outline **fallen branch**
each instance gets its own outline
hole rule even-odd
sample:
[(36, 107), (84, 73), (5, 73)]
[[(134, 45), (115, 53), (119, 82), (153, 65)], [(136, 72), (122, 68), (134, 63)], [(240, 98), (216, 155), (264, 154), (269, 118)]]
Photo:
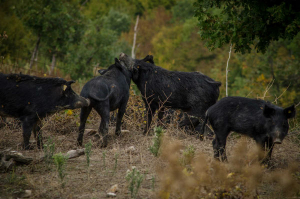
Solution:
[[(11, 171), (14, 166), (23, 165), (27, 165), (33, 162), (41, 162), (45, 160), (44, 156), (41, 157), (37, 159), (33, 159), (32, 157), (25, 156), (21, 153), (16, 151), (9, 151), (12, 149), (10, 148), (0, 152), (0, 170)], [(78, 157), (85, 154), (85, 149), (83, 148), (84, 149), (71, 150), (64, 154), (68, 159), (70, 159)]]
[(85, 149), (83, 148), (84, 149), (71, 150), (66, 153), (65, 156), (69, 159), (75, 158), (85, 154)]

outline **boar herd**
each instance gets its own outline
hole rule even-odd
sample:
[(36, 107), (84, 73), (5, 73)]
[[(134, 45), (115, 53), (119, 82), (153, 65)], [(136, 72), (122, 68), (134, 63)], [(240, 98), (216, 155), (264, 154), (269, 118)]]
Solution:
[(184, 127), (190, 125), (199, 129), (199, 137), (202, 141), (205, 127), (209, 121), (215, 135), (213, 141), (214, 158), (223, 161), (227, 160), (225, 151), (227, 136), (232, 131), (252, 137), (268, 154), (265, 160), (270, 160), (274, 144), (280, 144), (289, 131), (288, 119), (295, 117), (296, 111), (294, 105), (284, 109), (266, 101), (241, 97), (226, 97), (218, 101), (220, 83), (199, 72), (180, 72), (167, 70), (154, 64), (153, 56), (148, 55), (143, 59), (134, 59), (121, 52), (119, 59), (115, 58), (115, 63), (107, 68), (99, 71), (101, 75), (92, 79), (85, 84), (79, 96), (72, 90), (71, 85), (75, 81), (69, 81), (59, 78), (43, 78), (20, 74), (0, 74), (0, 117), (15, 117), (21, 121), (23, 132), (23, 149), (31, 149), (29, 141), (32, 130), (37, 141), (37, 146), (42, 148), (41, 120), (48, 115), (64, 109), (72, 109), (81, 108), (79, 134), (76, 142), (82, 147), (85, 124), (93, 107), (101, 117), (101, 122), (99, 128), (99, 132), (103, 137), (102, 147), (107, 147), (107, 139), (110, 111), (118, 110), (115, 134), (119, 136), (121, 132), (121, 123), (127, 105), (131, 80), (135, 83), (140, 91), (147, 112), (146, 126), (143, 134), (148, 134), (154, 113), (158, 112), (158, 119), (162, 119), (166, 108), (173, 110), (179, 109), (191, 117), (182, 121), (179, 127)]

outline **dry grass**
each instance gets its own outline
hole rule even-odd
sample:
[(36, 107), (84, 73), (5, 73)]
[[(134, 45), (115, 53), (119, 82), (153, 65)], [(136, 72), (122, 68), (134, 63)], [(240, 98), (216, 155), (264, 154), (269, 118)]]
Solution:
[[(54, 163), (49, 167), (43, 162), (15, 168), (14, 172), (0, 173), (0, 198), (19, 198), (26, 189), (32, 190), (31, 198), (106, 198), (106, 192), (113, 184), (118, 184), (117, 198), (131, 198), (128, 189), (128, 184), (125, 178), (127, 170), (134, 166), (146, 176), (138, 193), (138, 198), (276, 198), (299, 197), (300, 184), (300, 154), (299, 131), (297, 123), (293, 125), (292, 133), (287, 136), (282, 145), (276, 145), (273, 153), (271, 167), (267, 168), (263, 167), (257, 163), (256, 145), (251, 139), (232, 134), (228, 139), (227, 149), (228, 163), (220, 163), (213, 160), (213, 152), (211, 140), (201, 141), (177, 128), (176, 123), (164, 124), (165, 132), (161, 152), (161, 156), (157, 158), (152, 155), (148, 148), (152, 145), (152, 136), (142, 136), (142, 129), (144, 125), (144, 109), (141, 99), (132, 95), (128, 107), (127, 113), (124, 118), (123, 129), (127, 129), (130, 133), (124, 133), (120, 138), (114, 135), (114, 125), (112, 121), (109, 131), (109, 140), (107, 148), (99, 148), (92, 136), (84, 135), (84, 145), (92, 139), (92, 154), (90, 158), (90, 170), (88, 175), (85, 156), (68, 160), (66, 168), (65, 186), (62, 188)], [(53, 115), (44, 120), (43, 129), (44, 144), (49, 136), (54, 140), (56, 147), (55, 153), (66, 152), (71, 149), (76, 149), (76, 143), (80, 109), (72, 112), (61, 112)], [(15, 120), (9, 120), (9, 124), (0, 129), (1, 134), (0, 141), (0, 150), (11, 148), (29, 156), (37, 158), (43, 154), (42, 150), (25, 151), (20, 148), (22, 140), (22, 131)], [(87, 129), (98, 129), (100, 118), (94, 110), (88, 118)], [(195, 149), (195, 155), (183, 164), (182, 161), (184, 148), (192, 145)], [(129, 146), (134, 146), (136, 150), (131, 152), (127, 150)], [(158, 121), (156, 116), (153, 121)], [(154, 122), (153, 127), (158, 123)]]

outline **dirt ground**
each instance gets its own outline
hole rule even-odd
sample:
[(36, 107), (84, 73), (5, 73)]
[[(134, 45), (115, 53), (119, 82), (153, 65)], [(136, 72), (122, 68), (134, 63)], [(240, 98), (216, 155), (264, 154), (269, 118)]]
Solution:
[[(58, 176), (58, 172), (54, 163), (37, 162), (27, 165), (15, 167), (13, 171), (0, 171), (0, 199), (23, 198), (25, 190), (31, 190), (30, 198), (80, 198), (84, 199), (99, 198), (108, 198), (107, 193), (108, 189), (114, 185), (119, 185), (116, 194), (116, 198), (131, 198), (130, 185), (126, 178), (127, 172), (132, 170), (133, 166), (143, 175), (143, 180), (135, 198), (234, 198), (280, 198), (287, 197), (300, 198), (299, 190), (286, 195), (284, 191), (278, 190), (278, 187), (292, 184), (299, 188), (300, 178), (300, 137), (295, 124), (292, 129), (293, 133), (289, 134), (281, 145), (276, 145), (273, 154), (270, 166), (262, 169), (260, 174), (266, 176), (276, 172), (282, 174), (293, 164), (295, 168), (292, 172), (292, 176), (287, 183), (283, 185), (276, 181), (266, 182), (261, 179), (255, 189), (255, 194), (246, 195), (242, 190), (238, 193), (229, 188), (224, 188), (223, 195), (218, 195), (218, 190), (223, 190), (217, 183), (219, 177), (209, 178), (211, 183), (216, 185), (213, 189), (203, 188), (210, 191), (199, 191), (197, 195), (192, 197), (184, 194), (193, 184), (187, 185), (189, 181), (178, 187), (171, 184), (181, 180), (176, 173), (189, 171), (188, 176), (193, 175), (194, 166), (187, 165), (170, 167), (170, 157), (179, 151), (179, 156), (183, 154), (184, 149), (191, 146), (194, 150), (194, 159), (202, 155), (206, 156), (202, 160), (208, 165), (209, 169), (214, 168), (213, 151), (210, 138), (203, 141), (198, 140), (195, 135), (189, 135), (176, 127), (175, 123), (165, 125), (165, 143), (180, 143), (180, 151), (175, 148), (162, 149), (164, 154), (156, 158), (148, 149), (153, 145), (153, 135), (142, 136), (143, 118), (143, 111), (134, 114), (130, 113), (125, 115), (122, 129), (129, 131), (122, 133), (121, 137), (114, 136), (114, 123), (110, 123), (109, 136), (109, 143), (107, 148), (101, 148), (97, 146), (98, 142), (93, 135), (84, 134), (84, 144), (92, 141), (92, 151), (89, 169), (87, 165), (86, 155), (67, 160), (65, 171), (66, 175), (62, 183)], [(80, 110), (61, 112), (53, 115), (44, 120), (42, 130), (45, 144), (51, 138), (55, 144), (55, 153), (64, 153), (72, 149), (77, 149), (76, 142), (78, 131), (79, 114)], [(37, 159), (44, 154), (43, 150), (36, 149), (25, 152), (21, 147), (22, 139), (22, 131), (17, 121), (9, 119), (7, 124), (0, 129), (0, 151), (10, 148), (23, 154)], [(238, 143), (243, 140), (245, 151), (253, 151), (255, 144), (252, 140), (234, 133), (228, 138), (227, 153), (229, 163), (220, 163), (221, 167), (235, 163), (234, 152)], [(86, 132), (98, 129), (100, 118), (94, 110), (87, 121)], [(247, 183), (246, 179), (231, 186), (244, 190), (243, 182)], [(233, 172), (229, 169), (226, 173), (228, 179), (237, 172)], [(132, 145), (135, 150), (128, 150)], [(172, 172), (172, 177), (165, 176)], [(246, 167), (252, 163), (248, 161)], [(246, 166), (242, 162), (241, 167)], [(175, 167), (181, 169), (176, 171)], [(153, 127), (157, 125), (155, 121)], [(228, 193), (232, 193), (231, 197)]]

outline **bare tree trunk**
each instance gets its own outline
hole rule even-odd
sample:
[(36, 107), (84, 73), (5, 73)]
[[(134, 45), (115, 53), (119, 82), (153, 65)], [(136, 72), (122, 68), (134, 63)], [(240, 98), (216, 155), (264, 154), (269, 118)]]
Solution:
[(273, 80), (276, 86), (277, 92), (279, 92), (280, 91), (278, 82), (275, 82), (275, 78), (277, 78), (275, 76), (273, 62), (274, 64), (273, 59), (270, 55), (268, 59), (269, 61), (270, 67)]
[(228, 97), (228, 71), (229, 73), (228, 67), (230, 66), (228, 66), (230, 58), (232, 46), (232, 42), (230, 45), (229, 57), (227, 61), (226, 74), (226, 97)]
[(38, 67), (38, 53), (39, 51), (37, 49), (35, 60), (34, 58), (35, 64), (35, 70), (37, 71), (38, 70), (37, 65)]
[(32, 55), (30, 62), (30, 70), (32, 68), (33, 64), (33, 62), (35, 58), (37, 55), (38, 50), (40, 41), (40, 36), (39, 36), (37, 41), (33, 52)]
[(134, 29), (134, 36), (132, 50), (132, 58), (135, 59), (135, 48), (136, 42), (137, 30), (139, 18), (139, 15), (137, 15), (136, 21)]
[(48, 74), (53, 75), (53, 73), (56, 63), (56, 55), (55, 51), (52, 55), (52, 60), (50, 72), (50, 73)]

